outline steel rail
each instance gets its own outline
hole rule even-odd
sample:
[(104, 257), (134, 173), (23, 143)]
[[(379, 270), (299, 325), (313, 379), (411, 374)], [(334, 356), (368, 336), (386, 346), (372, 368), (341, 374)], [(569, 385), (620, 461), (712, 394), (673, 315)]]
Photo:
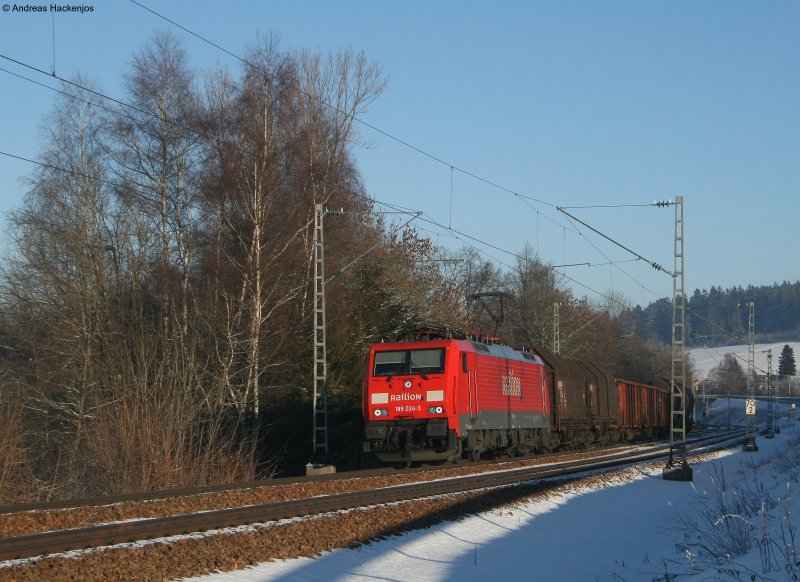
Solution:
[[(337, 511), (489, 488), (510, 486), (535, 480), (569, 476), (663, 458), (668, 454), (669, 446), (660, 446), (648, 451), (620, 453), (600, 459), (578, 460), (546, 466), (525, 467), (388, 487), (359, 492), (351, 492), (204, 512), (147, 519), (131, 522), (108, 524), (0, 538), (0, 561), (123, 543), (244, 525), (308, 516)], [(692, 445), (693, 450), (741, 439), (741, 430), (734, 434), (726, 433)]]

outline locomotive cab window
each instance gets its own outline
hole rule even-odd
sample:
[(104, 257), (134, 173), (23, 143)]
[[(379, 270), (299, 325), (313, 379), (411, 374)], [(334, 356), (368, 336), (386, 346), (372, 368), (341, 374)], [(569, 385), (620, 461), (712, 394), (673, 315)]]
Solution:
[(374, 376), (386, 376), (404, 374), (407, 367), (406, 362), (406, 352), (402, 351), (385, 351), (381, 352), (376, 352), (375, 357)]
[(444, 349), (438, 349), (403, 350), (393, 351), (380, 351), (375, 353), (375, 362), (373, 376), (415, 375), (444, 373)]
[(410, 374), (438, 374), (443, 372), (444, 366), (444, 349), (425, 349), (421, 350), (410, 350)]

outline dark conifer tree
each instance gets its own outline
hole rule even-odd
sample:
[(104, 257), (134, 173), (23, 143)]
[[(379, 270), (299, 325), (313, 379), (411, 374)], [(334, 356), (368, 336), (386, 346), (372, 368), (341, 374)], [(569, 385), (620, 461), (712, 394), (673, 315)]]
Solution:
[(789, 376), (794, 376), (796, 372), (796, 365), (793, 350), (787, 343), (783, 348), (779, 358), (778, 374), (782, 377)]

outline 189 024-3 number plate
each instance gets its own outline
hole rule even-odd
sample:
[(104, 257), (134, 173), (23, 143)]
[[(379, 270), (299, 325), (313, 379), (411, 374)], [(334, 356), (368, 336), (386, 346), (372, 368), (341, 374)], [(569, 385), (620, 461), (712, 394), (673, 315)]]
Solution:
[(422, 410), (422, 407), (419, 405), (406, 405), (402, 406), (395, 406), (395, 412), (417, 412)]

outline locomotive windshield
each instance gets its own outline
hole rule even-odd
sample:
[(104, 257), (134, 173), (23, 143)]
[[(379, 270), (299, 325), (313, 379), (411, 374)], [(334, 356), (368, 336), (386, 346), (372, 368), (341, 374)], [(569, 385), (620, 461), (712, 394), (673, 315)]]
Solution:
[(379, 351), (375, 353), (375, 362), (373, 376), (415, 375), (444, 373), (444, 349), (438, 349), (399, 350), (393, 351)]

